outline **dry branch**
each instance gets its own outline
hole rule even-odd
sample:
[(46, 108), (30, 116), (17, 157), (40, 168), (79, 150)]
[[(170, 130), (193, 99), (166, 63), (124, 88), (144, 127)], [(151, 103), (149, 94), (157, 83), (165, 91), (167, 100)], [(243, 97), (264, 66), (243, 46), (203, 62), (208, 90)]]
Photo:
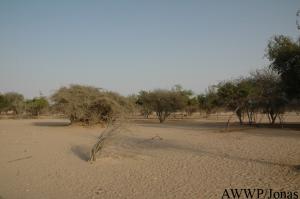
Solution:
[(94, 145), (91, 150), (90, 155), (89, 161), (91, 162), (96, 161), (96, 155), (100, 152), (103, 147), (106, 140), (118, 134), (121, 130), (125, 130), (127, 129), (126, 124), (130, 123), (128, 121), (128, 120), (123, 117), (124, 118), (119, 118), (118, 122), (114, 121), (116, 122), (111, 121), (109, 122), (107, 127), (106, 128), (101, 134), (98, 138), (97, 142)]

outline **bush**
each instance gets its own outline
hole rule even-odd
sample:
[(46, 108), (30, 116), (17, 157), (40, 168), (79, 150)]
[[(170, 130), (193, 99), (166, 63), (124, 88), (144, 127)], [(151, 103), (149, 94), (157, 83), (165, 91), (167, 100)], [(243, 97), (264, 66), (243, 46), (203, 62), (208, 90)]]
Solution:
[(54, 103), (53, 107), (58, 111), (63, 113), (69, 118), (71, 122), (82, 122), (86, 124), (93, 124), (97, 123), (114, 121), (130, 109), (127, 100), (123, 97), (116, 93), (104, 91), (95, 87), (78, 85), (72, 85), (69, 87), (63, 87), (58, 90), (51, 98)]

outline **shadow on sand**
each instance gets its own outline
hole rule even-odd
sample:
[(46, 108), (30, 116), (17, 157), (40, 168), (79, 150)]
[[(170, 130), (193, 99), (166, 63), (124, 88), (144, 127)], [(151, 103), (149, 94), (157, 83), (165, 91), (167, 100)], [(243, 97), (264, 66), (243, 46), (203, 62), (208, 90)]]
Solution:
[(295, 165), (294, 168), (297, 172), (300, 172), (300, 165)]
[(70, 121), (66, 120), (62, 120), (60, 121), (45, 121), (33, 122), (34, 127), (35, 126), (48, 127), (58, 127), (69, 126), (71, 124)]
[(262, 123), (255, 125), (259, 128), (267, 128), (282, 129), (288, 129), (298, 131), (300, 131), (300, 123), (290, 122), (288, 123), (279, 124), (277, 123), (272, 125), (272, 124), (266, 123)]
[[(158, 121), (154, 120), (134, 120), (135, 123), (141, 126), (148, 127), (170, 128), (176, 128), (190, 130), (222, 130), (226, 129), (228, 123), (224, 122), (205, 122), (201, 121), (181, 120), (171, 120), (167, 121), (164, 123), (159, 123)], [(271, 129), (280, 129), (289, 130), (300, 131), (300, 123), (291, 123), (277, 124), (261, 123), (249, 125), (245, 123), (244, 125), (241, 125), (237, 122), (232, 122), (234, 123), (230, 123), (230, 129), (234, 131), (235, 130), (239, 130), (258, 129), (262, 129), (266, 128)]]
[[(163, 123), (159, 123), (158, 121), (154, 120), (134, 120), (134, 123), (146, 127), (152, 127), (167, 128), (171, 128), (190, 129), (221, 129), (226, 127), (226, 122), (202, 122), (187, 120), (169, 120)], [(236, 124), (232, 124), (232, 126), (236, 126)]]
[(201, 148), (195, 148), (191, 146), (183, 145), (176, 143), (173, 142), (169, 140), (159, 139), (145, 139), (128, 136), (123, 136), (123, 140), (128, 143), (131, 149), (140, 151), (147, 150), (160, 150), (158, 149), (167, 150), (173, 150), (190, 153), (200, 156), (203, 155), (209, 156), (215, 158), (222, 158), (237, 161), (247, 162), (251, 162), (266, 165), (277, 166), (289, 168), (297, 171), (298, 173), (300, 170), (300, 165), (296, 165), (288, 164), (285, 162), (275, 162), (262, 159), (254, 159), (246, 157), (244, 157), (220, 151), (215, 151), (214, 149), (210, 149), (199, 147)]
[(84, 161), (88, 161), (90, 157), (90, 148), (86, 146), (82, 146), (76, 145), (78, 146), (73, 146), (72, 145), (71, 150), (73, 153), (74, 154), (79, 158)]

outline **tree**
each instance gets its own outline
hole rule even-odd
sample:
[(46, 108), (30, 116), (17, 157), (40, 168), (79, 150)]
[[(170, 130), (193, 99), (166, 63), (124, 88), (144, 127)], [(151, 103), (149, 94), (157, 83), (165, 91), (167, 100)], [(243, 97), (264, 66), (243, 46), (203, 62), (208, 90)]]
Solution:
[(6, 109), (8, 105), (8, 103), (5, 97), (6, 96), (0, 93), (0, 113)]
[(47, 108), (49, 107), (49, 104), (46, 98), (44, 97), (37, 97), (39, 98), (34, 98), (31, 100), (27, 100), (26, 103), (26, 111), (30, 113), (31, 115), (35, 116), (39, 116), (39, 114)]
[(199, 107), (199, 106), (198, 102), (197, 97), (192, 97), (188, 99), (185, 107), (185, 112), (186, 110), (187, 115), (191, 116), (194, 113), (198, 111)]
[(100, 89), (94, 87), (78, 85), (72, 85), (69, 87), (63, 87), (58, 90), (54, 94), (51, 98), (54, 103), (54, 107), (59, 111), (65, 114), (69, 118), (71, 122), (81, 122), (87, 124), (92, 124), (102, 122), (108, 122), (116, 120), (121, 114), (126, 112), (129, 107), (125, 98), (113, 92), (104, 91)]
[(205, 110), (206, 114), (206, 117), (214, 111), (219, 105), (219, 98), (216, 91), (215, 87), (213, 86), (214, 87), (209, 87), (205, 94), (201, 94), (197, 96), (198, 106), (200, 110)]
[(192, 114), (198, 110), (198, 104), (197, 97), (194, 97), (194, 94), (192, 90), (186, 90), (180, 85), (175, 85), (172, 89), (172, 91), (179, 93), (181, 95), (185, 105), (184, 104), (184, 109), (187, 114), (187, 115), (191, 116)]
[(138, 108), (139, 108), (137, 104), (138, 96), (135, 94), (130, 94), (132, 95), (128, 95), (126, 98), (126, 99), (128, 106), (128, 111), (129, 109), (131, 114), (135, 114), (138, 110), (139, 112)]
[(150, 94), (146, 91), (140, 91), (137, 97), (136, 104), (139, 105), (141, 114), (146, 118), (148, 118), (150, 114), (152, 114), (153, 111), (152, 106), (149, 95)]
[(299, 37), (298, 41), (294, 41), (289, 37), (280, 35), (278, 36), (274, 36), (269, 42), (266, 50), (266, 54), (267, 58), (271, 61), (270, 67), (274, 70), (280, 75), (282, 82), (283, 88), (289, 99), (297, 98), (299, 101), (300, 97), (300, 39)]
[(246, 82), (241, 79), (237, 79), (237, 80), (230, 81), (226, 81), (219, 84), (218, 87), (217, 94), (220, 100), (220, 105), (228, 109), (229, 110), (234, 111), (238, 118), (241, 125), (243, 122), (243, 114), (245, 110), (247, 102), (248, 102), (249, 88), (246, 83)]
[(268, 69), (264, 69), (262, 70), (258, 70), (250, 74), (250, 76), (236, 79), (234, 80), (221, 82), (218, 86), (217, 93), (220, 103), (219, 105), (224, 107), (229, 110), (234, 111), (238, 118), (241, 124), (243, 124), (244, 115), (246, 115), (248, 119), (248, 122), (250, 125), (256, 122), (256, 114), (261, 112), (267, 115), (271, 124), (274, 124), (276, 119), (280, 114), (284, 113), (285, 107), (288, 102), (282, 89), (282, 85), (279, 76), (275, 74), (272, 70)]
[(2, 111), (12, 111), (17, 115), (21, 114), (24, 109), (24, 99), (23, 95), (15, 92), (7, 92), (9, 93), (5, 93), (2, 97)]
[(155, 111), (160, 123), (164, 122), (168, 116), (172, 113), (183, 109), (185, 105), (185, 99), (183, 95), (179, 92), (174, 90), (166, 90), (158, 89), (156, 90), (151, 91), (145, 92), (147, 91), (141, 91), (138, 97), (139, 98), (138, 103), (142, 105), (145, 109), (145, 107), (150, 111)]
[(257, 70), (257, 71), (253, 73), (252, 72), (250, 77), (254, 83), (256, 88), (255, 93), (253, 96), (254, 99), (257, 103), (258, 108), (264, 113), (266, 114), (271, 124), (274, 124), (277, 118), (281, 119), (279, 118), (280, 114), (283, 114), (288, 103), (289, 102), (287, 98), (281, 83), (280, 77), (271, 70), (267, 69), (262, 69), (264, 70)]

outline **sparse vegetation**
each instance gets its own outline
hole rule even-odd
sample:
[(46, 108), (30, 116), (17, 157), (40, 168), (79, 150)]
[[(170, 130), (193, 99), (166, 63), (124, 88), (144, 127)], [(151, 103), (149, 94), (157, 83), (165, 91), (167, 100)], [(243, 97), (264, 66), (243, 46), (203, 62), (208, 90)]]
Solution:
[(53, 107), (62, 112), (70, 119), (71, 123), (76, 122), (81, 122), (85, 124), (92, 124), (104, 122), (109, 122), (115, 120), (123, 114), (130, 109), (129, 104), (125, 98), (115, 93), (106, 91), (94, 87), (88, 86), (76, 85), (72, 85), (69, 87), (63, 87), (58, 90), (51, 98), (54, 103)]

